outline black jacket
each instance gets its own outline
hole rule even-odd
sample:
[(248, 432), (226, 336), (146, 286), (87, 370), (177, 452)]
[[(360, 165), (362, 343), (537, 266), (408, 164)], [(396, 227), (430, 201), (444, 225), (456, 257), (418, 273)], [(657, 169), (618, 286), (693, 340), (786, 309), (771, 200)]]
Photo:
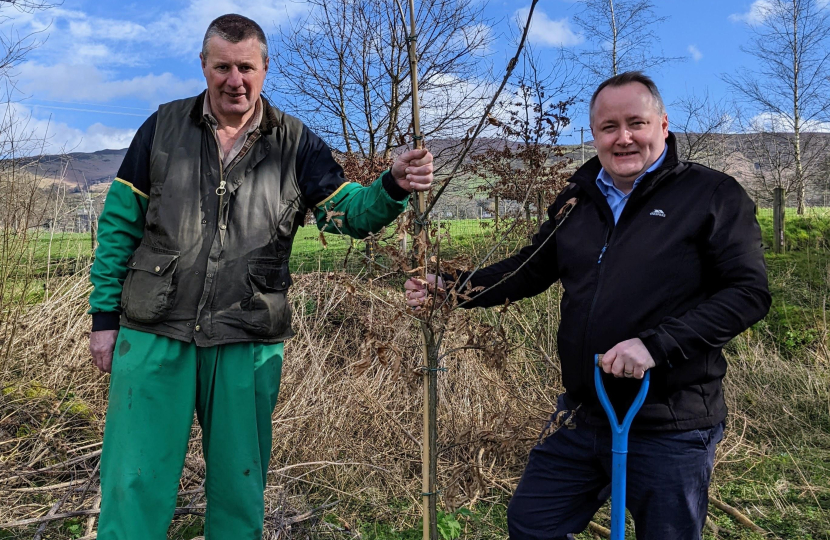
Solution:
[[(734, 178), (700, 165), (678, 161), (674, 135), (669, 134), (667, 157), (661, 167), (645, 176), (632, 193), (615, 227), (611, 209), (595, 182), (601, 166), (597, 157), (582, 166), (548, 211), (549, 218), (530, 244), (512, 257), (476, 272), (469, 281), (473, 287), (493, 285), (512, 272), (516, 272), (502, 284), (478, 294), (466, 307), (499, 305), (541, 293), (558, 279), (562, 282), (561, 318), (557, 341), (568, 405), (582, 404), (579, 417), (590, 423), (608, 424), (595, 393), (593, 378), (593, 357), (626, 340), (640, 337), (658, 365), (652, 369), (651, 390), (634, 424), (635, 429), (677, 430), (710, 427), (724, 420), (726, 413), (721, 384), (727, 368), (721, 349), (727, 342), (765, 316), (771, 303), (761, 240), (753, 202)], [(605, 376), (604, 381), (620, 420), (640, 386), (640, 381)], [(572, 197), (579, 201), (553, 237), (558, 211)]]

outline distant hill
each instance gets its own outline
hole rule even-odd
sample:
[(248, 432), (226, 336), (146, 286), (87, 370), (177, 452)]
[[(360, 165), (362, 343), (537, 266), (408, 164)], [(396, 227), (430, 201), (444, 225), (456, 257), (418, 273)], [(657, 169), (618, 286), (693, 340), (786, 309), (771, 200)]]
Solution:
[[(127, 152), (127, 148), (115, 150), (102, 150), (90, 153), (72, 153), (65, 155), (46, 155), (36, 158), (28, 168), (39, 175), (56, 180), (65, 172), (64, 182), (71, 191), (84, 191), (88, 188), (97, 192), (112, 182)], [(463, 143), (460, 139), (431, 140), (429, 146), (439, 161), (444, 154), (451, 154)], [(489, 148), (499, 148), (504, 144), (501, 140), (489, 138), (480, 138), (474, 146), (473, 153)], [(579, 147), (568, 146), (570, 157), (579, 159)], [(591, 158), (595, 153), (593, 147), (586, 141), (586, 157)]]
[(60, 179), (65, 170), (64, 182), (71, 191), (85, 191), (87, 188), (97, 192), (96, 185), (109, 185), (115, 177), (127, 151), (127, 148), (118, 150), (103, 150), (90, 153), (72, 153), (65, 155), (49, 155), (41, 156), (28, 167), (31, 171), (48, 178)]
[[(770, 134), (761, 136), (762, 143), (758, 145), (758, 135), (748, 134), (732, 134), (719, 137), (715, 146), (692, 159), (735, 176), (747, 189), (753, 197), (765, 198), (765, 189), (759, 183), (759, 172), (767, 168), (766, 162), (770, 156), (761, 154), (773, 154), (781, 144)], [(43, 177), (58, 180), (65, 169), (63, 181), (70, 192), (80, 192), (84, 191), (101, 192), (113, 181), (128, 149), (114, 150), (103, 150), (91, 153), (73, 153), (66, 155), (45, 155), (35, 160), (28, 168)], [(830, 164), (830, 133), (804, 133), (802, 140), (805, 155), (814, 154), (813, 158)], [(456, 152), (463, 143), (461, 139), (430, 140), (428, 145), (440, 164)], [(814, 179), (808, 194), (809, 204), (826, 204), (830, 187), (825, 176), (819, 183)], [(597, 153), (589, 141), (585, 141), (584, 156), (579, 145), (565, 145), (565, 155), (572, 159), (575, 167), (585, 159), (589, 159)], [(502, 140), (491, 138), (480, 138), (476, 143), (472, 153), (480, 152), (488, 148), (499, 148), (504, 144)], [(677, 134), (681, 152), (685, 154), (684, 149), (697, 146), (695, 134)], [(463, 191), (465, 186), (458, 186)]]

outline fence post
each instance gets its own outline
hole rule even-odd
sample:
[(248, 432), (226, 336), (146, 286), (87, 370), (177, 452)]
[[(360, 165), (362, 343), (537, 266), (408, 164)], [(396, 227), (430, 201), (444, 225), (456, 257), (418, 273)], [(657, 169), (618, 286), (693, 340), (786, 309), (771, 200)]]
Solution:
[(495, 195), (494, 198), (494, 207), (495, 227), (498, 228), (499, 224), (499, 219), (500, 215), (499, 210), (499, 205), (500, 199), (499, 195)]
[(773, 189), (773, 248), (775, 253), (783, 253), (785, 249), (784, 234), (785, 210), (785, 197), (784, 188), (778, 187)]
[(90, 224), (91, 254), (91, 258), (94, 258), (97, 245), (97, 219), (92, 219)]

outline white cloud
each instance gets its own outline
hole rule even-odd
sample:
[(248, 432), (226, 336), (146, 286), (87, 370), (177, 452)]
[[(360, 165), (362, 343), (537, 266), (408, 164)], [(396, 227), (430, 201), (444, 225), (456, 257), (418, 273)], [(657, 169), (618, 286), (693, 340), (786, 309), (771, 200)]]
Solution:
[(41, 65), (34, 62), (27, 62), (19, 67), (18, 89), (37, 98), (67, 101), (80, 101), (104, 103), (119, 99), (135, 98), (154, 106), (175, 99), (196, 94), (205, 88), (204, 79), (182, 79), (168, 72), (159, 75), (151, 74), (139, 76), (128, 79), (110, 79), (105, 72), (92, 65), (81, 65), (59, 64), (48, 66)]
[[(772, 113), (760, 113), (751, 118), (748, 127), (750, 131), (766, 131), (789, 132), (793, 131), (793, 123), (792, 118), (787, 115)], [(830, 122), (812, 121), (803, 122), (800, 127), (801, 132), (813, 132), (830, 133)]]
[(735, 22), (744, 22), (751, 25), (755, 25), (763, 23), (770, 13), (772, 8), (770, 0), (755, 0), (746, 13), (733, 14), (729, 16), (729, 20)]
[(703, 56), (703, 55), (696, 45), (689, 45), (688, 47), (688, 51), (692, 57), (695, 62), (697, 62), (701, 60)]
[(89, 37), (93, 35), (92, 28), (91, 24), (86, 21), (76, 21), (72, 20), (74, 21), (69, 21), (69, 29), (71, 34), (77, 38), (84, 38)]
[(254, 19), (261, 25), (267, 35), (273, 31), (274, 26), (298, 14), (306, 12), (308, 8), (304, 3), (291, 0), (191, 0), (183, 10), (163, 13), (154, 20), (142, 26), (129, 21), (101, 20), (92, 25), (96, 28), (102, 23), (112, 31), (100, 36), (104, 39), (119, 39), (151, 44), (165, 50), (172, 56), (194, 56), (201, 48), (201, 44), (206, 28), (213, 19), (225, 13), (237, 13)]
[[(44, 42), (27, 55), (26, 61), (14, 69), (15, 88), (20, 98), (61, 101), (60, 105), (0, 106), (0, 118), (4, 110), (14, 112), (37, 137), (46, 137), (46, 153), (58, 152), (62, 150), (86, 151), (127, 147), (136, 130), (115, 128), (105, 125), (116, 111), (104, 109), (104, 104), (128, 100), (148, 105), (147, 115), (160, 103), (192, 95), (205, 88), (202, 77), (192, 78), (198, 71), (198, 55), (203, 35), (210, 21), (223, 13), (239, 13), (257, 20), (268, 35), (273, 33), (276, 25), (310, 9), (307, 4), (293, 0), (179, 0), (162, 4), (157, 8), (137, 12), (137, 16), (123, 15), (123, 10), (113, 9), (99, 17), (80, 10), (61, 7), (30, 13), (22, 12), (0, 21), (0, 33), (14, 32), (21, 37), (39, 31), (31, 40)], [(164, 64), (170, 60), (189, 60), (194, 69), (187, 68), (187, 75), (176, 74), (173, 68)], [(72, 125), (63, 122), (63, 110), (72, 110), (75, 118)], [(143, 112), (139, 110), (119, 113), (142, 116)], [(93, 125), (73, 123), (82, 117)]]
[(128, 147), (137, 130), (133, 129), (121, 129), (107, 126), (100, 123), (95, 123), (83, 131), (60, 124), (61, 132), (55, 131), (52, 139), (57, 143), (62, 143), (65, 138), (67, 147), (74, 141), (78, 141), (78, 145), (74, 151), (81, 152), (91, 152), (104, 149), (119, 149)]
[(19, 104), (14, 103), (5, 105), (4, 112), (4, 118), (12, 117), (18, 138), (31, 141), (24, 150), (28, 155), (41, 154), (53, 154), (65, 152), (91, 152), (104, 149), (118, 149), (127, 147), (135, 134), (136, 129), (123, 129), (110, 127), (97, 122), (84, 130), (71, 127), (64, 123), (53, 121), (49, 118), (35, 118), (29, 108)]
[(80, 45), (77, 50), (77, 54), (72, 60), (80, 64), (87, 63), (94, 63), (105, 60), (111, 56), (110, 49), (106, 45), (98, 43)]
[[(432, 76), (428, 84), (424, 79), (420, 98), (420, 114), (422, 130), (429, 131), (435, 129), (438, 122), (443, 124), (445, 128), (432, 134), (432, 138), (463, 137), (466, 131), (478, 121), (496, 88), (492, 83), (474, 78), (464, 79), (447, 73), (437, 73)], [(402, 121), (410, 121), (411, 109), (405, 109), (402, 113)], [(456, 121), (444, 122), (448, 117), (456, 118)]]
[(195, 58), (201, 47), (202, 38), (209, 23), (218, 16), (227, 13), (237, 13), (250, 17), (260, 23), (266, 34), (273, 33), (274, 26), (310, 9), (305, 3), (287, 0), (191, 0), (182, 9), (166, 11), (155, 15), (151, 19), (136, 21), (93, 16), (81, 11), (56, 8), (32, 14), (21, 14), (0, 24), (0, 28), (8, 29), (12, 23), (17, 28), (25, 28), (27, 32), (43, 30), (50, 34), (46, 45), (34, 52), (41, 61), (48, 59), (56, 63), (71, 58), (78, 64), (75, 54), (78, 50), (108, 53), (96, 56), (87, 56), (84, 60), (109, 67), (114, 64), (127, 65), (145, 65), (161, 58)]
[(71, 34), (77, 38), (88, 38), (93, 37), (97, 39), (120, 41), (130, 41), (145, 42), (150, 39), (144, 26), (131, 22), (122, 20), (91, 17), (82, 14), (81, 16), (73, 14), (74, 20), (69, 20), (69, 29)]
[[(790, 8), (782, 5), (774, 0), (755, 0), (746, 13), (738, 13), (730, 15), (729, 18), (732, 22), (744, 22), (750, 25), (756, 25), (764, 23), (767, 18), (772, 14), (773, 10), (780, 13), (780, 9), (789, 10)], [(816, 7), (821, 10), (830, 7), (830, 0), (815, 0)]]
[[(550, 46), (559, 46), (566, 47), (581, 44), (584, 40), (583, 34), (578, 34), (573, 31), (570, 25), (568, 18), (564, 18), (556, 20), (550, 19), (547, 14), (542, 11), (537, 9), (534, 14), (530, 29), (528, 33), (528, 38), (535, 43)], [(521, 8), (515, 12), (514, 16), (522, 27), (527, 19), (529, 8)]]

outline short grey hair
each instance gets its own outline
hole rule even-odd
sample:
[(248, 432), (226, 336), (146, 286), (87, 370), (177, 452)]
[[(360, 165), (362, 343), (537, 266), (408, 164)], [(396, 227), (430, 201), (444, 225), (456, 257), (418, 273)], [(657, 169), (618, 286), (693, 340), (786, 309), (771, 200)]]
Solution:
[(601, 83), (592, 95), (589, 106), (589, 122), (593, 122), (593, 109), (599, 93), (606, 87), (620, 87), (632, 83), (639, 83), (645, 86), (654, 98), (658, 111), (661, 115), (666, 113), (666, 111), (662, 97), (656, 85), (652, 79), (640, 71), (628, 71), (610, 78)]
[(214, 19), (210, 24), (203, 39), (202, 52), (202, 57), (207, 59), (207, 46), (209, 41), (212, 37), (217, 36), (231, 43), (236, 43), (253, 38), (259, 40), (262, 55), (263, 63), (268, 59), (268, 49), (266, 37), (261, 27), (254, 21), (246, 17), (236, 14), (227, 14)]

